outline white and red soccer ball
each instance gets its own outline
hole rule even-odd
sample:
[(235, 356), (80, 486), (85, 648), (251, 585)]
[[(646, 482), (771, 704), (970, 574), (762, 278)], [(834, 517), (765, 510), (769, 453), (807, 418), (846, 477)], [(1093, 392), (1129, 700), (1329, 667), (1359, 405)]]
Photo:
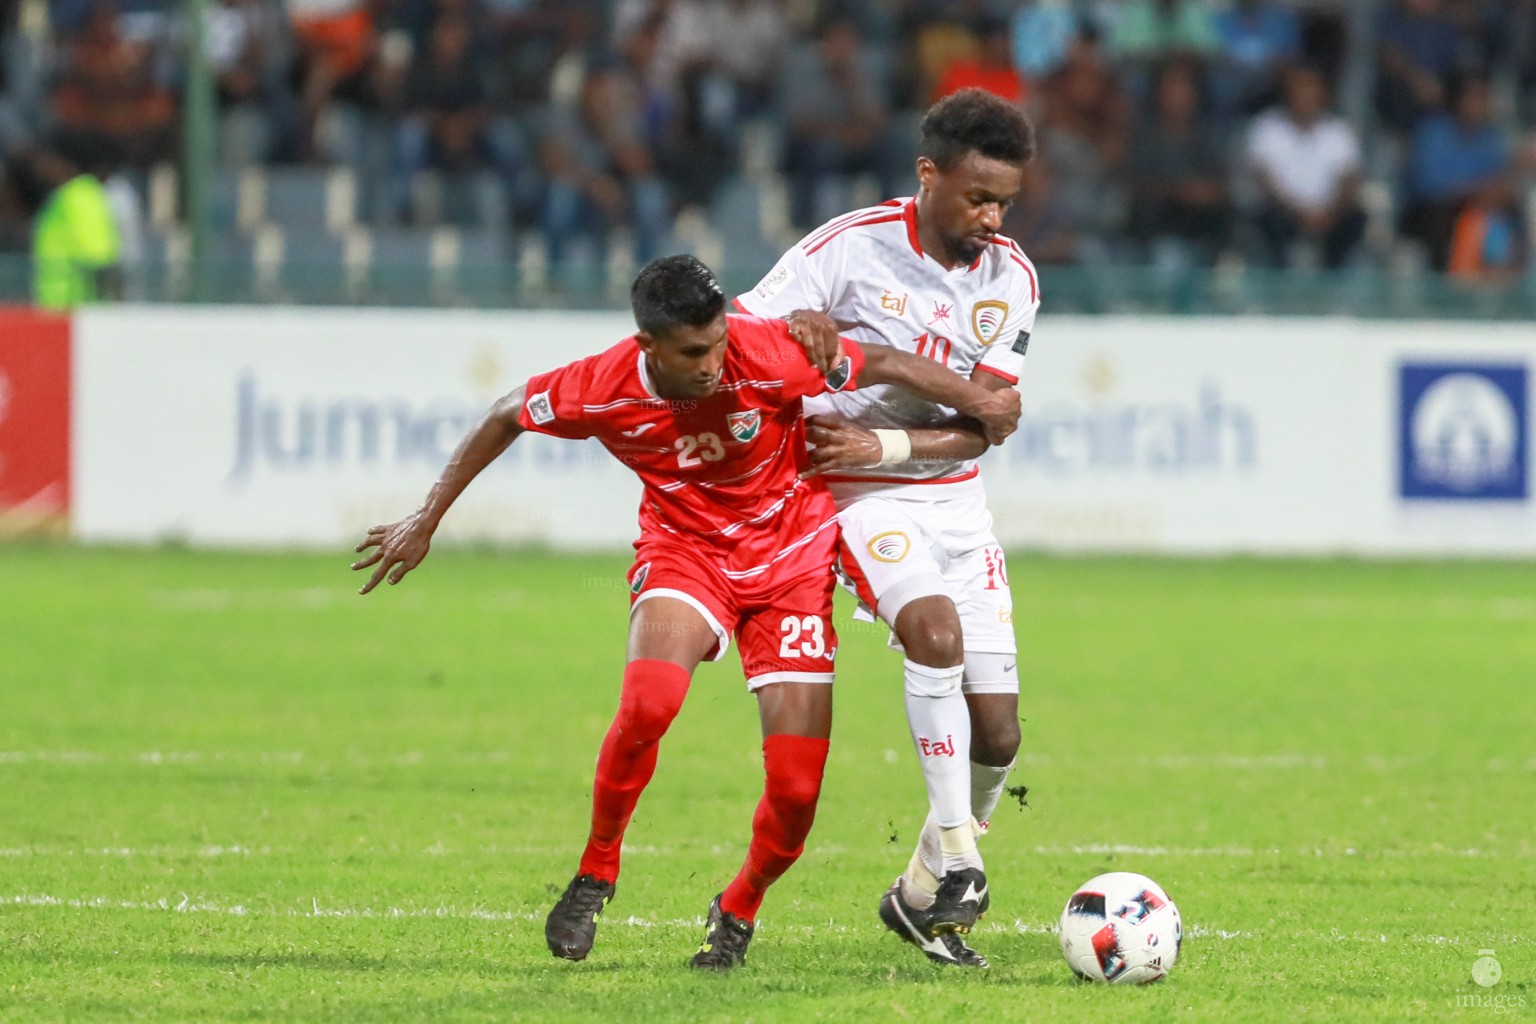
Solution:
[(1087, 980), (1120, 984), (1147, 984), (1162, 979), (1175, 964), (1181, 947), (1182, 925), (1178, 909), (1159, 885), (1143, 875), (1127, 872), (1113, 872), (1098, 876), (1081, 885), (1068, 901), (1060, 920), (1060, 939), (1062, 952), (1074, 973)]

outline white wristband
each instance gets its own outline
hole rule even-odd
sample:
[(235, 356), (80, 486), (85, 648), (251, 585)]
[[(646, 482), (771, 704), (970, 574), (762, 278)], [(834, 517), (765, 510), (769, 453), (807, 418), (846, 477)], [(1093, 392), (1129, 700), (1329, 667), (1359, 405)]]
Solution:
[(879, 441), (881, 448), (881, 456), (878, 465), (883, 466), (895, 465), (907, 462), (911, 458), (912, 449), (910, 436), (907, 431), (894, 429), (874, 429), (873, 433)]

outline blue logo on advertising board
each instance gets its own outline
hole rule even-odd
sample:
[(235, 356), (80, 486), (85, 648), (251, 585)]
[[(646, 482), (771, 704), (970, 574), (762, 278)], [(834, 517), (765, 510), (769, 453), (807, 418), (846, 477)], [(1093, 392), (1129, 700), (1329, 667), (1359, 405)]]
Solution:
[(1399, 488), (1401, 497), (1410, 499), (1467, 500), (1523, 500), (1529, 497), (1529, 459), (1528, 380), (1526, 367), (1519, 365), (1455, 363), (1403, 363), (1399, 368)]

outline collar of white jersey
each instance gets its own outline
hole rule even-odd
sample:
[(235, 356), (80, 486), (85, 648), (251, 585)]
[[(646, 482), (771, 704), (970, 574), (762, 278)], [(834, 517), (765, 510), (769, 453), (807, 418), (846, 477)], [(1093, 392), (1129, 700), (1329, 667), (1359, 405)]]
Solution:
[(916, 195), (907, 199), (902, 206), (901, 212), (909, 243), (915, 254), (921, 259), (930, 259), (942, 269), (945, 274), (969, 273), (977, 269), (981, 264), (985, 254), (984, 249), (968, 266), (948, 268), (940, 261), (930, 256), (923, 250), (919, 237), (917, 221)]

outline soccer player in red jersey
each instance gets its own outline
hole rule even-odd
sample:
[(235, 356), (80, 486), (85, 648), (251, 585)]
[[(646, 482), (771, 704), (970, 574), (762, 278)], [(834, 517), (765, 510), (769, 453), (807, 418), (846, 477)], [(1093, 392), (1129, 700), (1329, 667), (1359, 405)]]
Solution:
[(659, 742), (683, 703), (695, 666), (722, 657), (734, 634), (749, 687), (759, 701), (766, 778), (744, 867), (710, 906), (705, 942), (690, 964), (701, 969), (728, 969), (742, 963), (765, 892), (799, 857), (813, 820), (827, 754), (836, 637), (831, 620), (837, 510), (823, 482), (800, 476), (808, 468), (800, 400), (810, 395), (891, 383), (975, 417), (998, 442), (1015, 428), (1020, 404), (1016, 393), (988, 391), (930, 360), (889, 348), (844, 343), (842, 357), (825, 377), (811, 365), (787, 322), (725, 314), (725, 296), (711, 272), (691, 256), (655, 260), (638, 274), (631, 292), (638, 332), (607, 351), (535, 377), (497, 402), (461, 443), (420, 509), (395, 524), (373, 527), (356, 550), (376, 549), (352, 568), (375, 569), (360, 593), (400, 580), (426, 556), (435, 527), (462, 490), (524, 431), (597, 440), (641, 477), (644, 486), (636, 560), (630, 571), (631, 619), (618, 713), (601, 746), (596, 771), (590, 834), (576, 874), (547, 918), (545, 939), (554, 956), (581, 961), (593, 947), (598, 917), (615, 894), (624, 831), (656, 765)]

